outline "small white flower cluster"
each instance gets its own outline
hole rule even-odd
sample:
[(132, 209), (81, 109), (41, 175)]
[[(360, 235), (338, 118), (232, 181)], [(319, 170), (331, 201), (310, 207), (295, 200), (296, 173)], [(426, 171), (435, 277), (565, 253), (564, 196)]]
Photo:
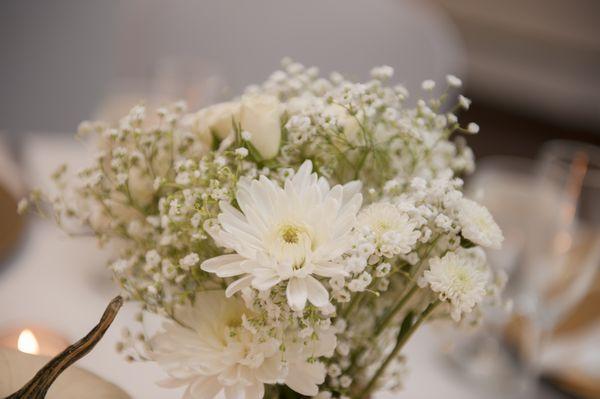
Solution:
[[(497, 297), (499, 280), (487, 267), (481, 247), (499, 248), (503, 235), (486, 208), (462, 196), (462, 181), (458, 176), (473, 169), (473, 154), (458, 133), (478, 133), (477, 124), (459, 125), (456, 111), (468, 108), (471, 101), (461, 95), (450, 112), (442, 103), (449, 93), (407, 106), (408, 91), (402, 86), (390, 86), (394, 70), (388, 66), (373, 68), (369, 82), (355, 83), (334, 72), (329, 79), (321, 78), (317, 70), (286, 59), (282, 70), (274, 73), (263, 85), (250, 87), (242, 97), (188, 114), (181, 102), (150, 115), (143, 106), (137, 106), (115, 126), (92, 122), (82, 123), (79, 134), (93, 137), (100, 151), (92, 165), (79, 173), (74, 184), (63, 167), (54, 176), (60, 193), (50, 198), (56, 218), (66, 228), (77, 226), (91, 230), (103, 243), (114, 242), (120, 251), (110, 266), (127, 299), (138, 301), (145, 311), (156, 313), (172, 321), (151, 338), (127, 335), (120, 347), (133, 360), (156, 360), (171, 376), (168, 386), (186, 385), (188, 396), (211, 399), (222, 392), (227, 399), (291, 397), (298, 394), (320, 398), (364, 398), (380, 387), (399, 389), (406, 366), (399, 350), (413, 332), (429, 317), (448, 317), (458, 321), (472, 313), (486, 298)], [(447, 76), (447, 89), (461, 87), (460, 78)], [(436, 82), (425, 81), (422, 86), (430, 97)]]
[(442, 257), (431, 258), (429, 262), (429, 269), (425, 271), (420, 282), (421, 286), (430, 286), (433, 291), (439, 294), (440, 300), (448, 301), (451, 307), (451, 316), (456, 321), (460, 321), (462, 315), (471, 312), (476, 305), (482, 302), (486, 294), (490, 278), (490, 272), (485, 266), (485, 257), (479, 257), (471, 255), (468, 249), (462, 249), (452, 252), (448, 252)]

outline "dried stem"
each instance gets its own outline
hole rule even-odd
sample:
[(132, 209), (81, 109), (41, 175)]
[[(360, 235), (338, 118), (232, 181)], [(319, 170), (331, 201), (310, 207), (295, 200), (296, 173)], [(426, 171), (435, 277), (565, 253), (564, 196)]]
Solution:
[(103, 336), (112, 323), (123, 303), (123, 299), (119, 295), (110, 302), (101, 318), (99, 322), (86, 336), (67, 348), (62, 352), (47, 363), (23, 388), (6, 398), (7, 399), (19, 399), (23, 398), (32, 399), (44, 399), (48, 390), (52, 384), (60, 374), (75, 362), (90, 352)]

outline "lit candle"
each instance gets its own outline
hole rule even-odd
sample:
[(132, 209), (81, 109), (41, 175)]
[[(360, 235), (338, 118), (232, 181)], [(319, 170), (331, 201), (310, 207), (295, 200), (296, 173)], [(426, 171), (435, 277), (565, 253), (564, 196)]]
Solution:
[[(45, 351), (56, 352), (59, 347), (66, 346), (66, 341), (56, 334), (51, 334), (46, 330), (29, 328), (23, 329), (15, 333), (9, 333), (0, 338), (0, 394), (0, 398), (8, 395), (22, 397), (40, 397), (68, 399), (82, 398), (95, 399), (129, 399), (127, 393), (111, 383), (87, 371), (70, 366), (76, 361), (87, 354), (91, 348), (100, 340), (113, 321), (123, 302), (122, 297), (117, 296), (110, 302), (97, 325), (84, 337), (51, 357), (35, 355), (26, 352), (41, 353)], [(11, 347), (2, 349), (2, 345)]]
[(28, 329), (24, 329), (19, 335), (17, 345), (17, 349), (22, 352), (35, 355), (40, 353), (38, 341), (32, 331)]
[(69, 344), (67, 340), (59, 334), (47, 329), (39, 327), (23, 327), (10, 330), (4, 334), (0, 335), (0, 347), (20, 350), (20, 352), (37, 355), (54, 356), (64, 350)]

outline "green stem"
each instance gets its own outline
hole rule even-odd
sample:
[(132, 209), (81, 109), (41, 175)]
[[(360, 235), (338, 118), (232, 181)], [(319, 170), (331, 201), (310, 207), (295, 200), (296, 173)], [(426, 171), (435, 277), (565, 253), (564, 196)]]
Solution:
[[(410, 275), (410, 278), (407, 284), (408, 291), (406, 293), (393, 308), (386, 313), (380, 323), (375, 327), (374, 338), (378, 337), (388, 326), (395, 317), (403, 308), (412, 296), (418, 290), (417, 279), (426, 264), (426, 260), (435, 247), (439, 236), (433, 240), (431, 245), (423, 255), (421, 261), (415, 269)], [(357, 349), (357, 352), (352, 355), (352, 359), (350, 365), (346, 371), (347, 374), (353, 371), (357, 365), (357, 361), (366, 348), (366, 346), (362, 346)]]
[(361, 302), (364, 295), (364, 293), (359, 293), (353, 297), (350, 303), (341, 316), (342, 316), (342, 318), (346, 319), (347, 317), (356, 306)]
[(407, 285), (408, 291), (392, 309), (388, 312), (386, 314), (375, 330), (375, 336), (377, 337), (387, 326), (392, 319), (401, 311), (404, 306), (416, 291), (418, 287), (417, 280), (423, 269), (427, 263), (426, 261), (436, 245), (436, 244), (439, 237), (434, 239), (431, 245), (422, 257), (422, 259), (411, 275)]
[(338, 154), (344, 162), (346, 162), (352, 169), (356, 169), (355, 165), (351, 162), (343, 151), (342, 151), (332, 142), (331, 137), (330, 138), (326, 131), (321, 137), (323, 137), (328, 143)]
[[(418, 289), (417, 280), (418, 277), (427, 263), (425, 261), (434, 249), (439, 237), (434, 239), (430, 246), (422, 257), (423, 258), (419, 264), (408, 277), (409, 277), (407, 288), (409, 289), (396, 304), (384, 315), (382, 320), (377, 325), (375, 328), (375, 337), (378, 337), (394, 318), (404, 307), (409, 300)], [(353, 369), (354, 363), (351, 363), (349, 370)], [(362, 350), (359, 350), (358, 355), (362, 354)]]
[(415, 283), (410, 289), (391, 310), (387, 312), (381, 322), (377, 326), (374, 333), (375, 337), (379, 336), (397, 314), (401, 311), (404, 306), (416, 291), (418, 287)]
[[(408, 301), (417, 290), (418, 286), (415, 284), (400, 300), (391, 310), (387, 312), (383, 319), (381, 323), (376, 326), (374, 334), (375, 338), (379, 336), (385, 329), (394, 318), (401, 310)], [(344, 373), (349, 374), (354, 371), (358, 364), (357, 362), (359, 358), (365, 350), (367, 346), (361, 346), (358, 350), (351, 358), (351, 363), (349, 367)]]
[(391, 352), (377, 370), (367, 385), (357, 397), (360, 398), (366, 398), (374, 388), (377, 382), (381, 377), (389, 365), (413, 334), (430, 315), (436, 307), (441, 303), (438, 299), (437, 301), (430, 303), (415, 323), (406, 331), (401, 330), (399, 333), (396, 344)]

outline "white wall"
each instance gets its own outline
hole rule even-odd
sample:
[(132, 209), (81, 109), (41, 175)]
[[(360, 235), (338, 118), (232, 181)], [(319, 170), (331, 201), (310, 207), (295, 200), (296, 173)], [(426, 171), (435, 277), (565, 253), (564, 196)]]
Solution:
[[(445, 73), (461, 73), (461, 46), (453, 26), (444, 15), (418, 1), (398, 0), (220, 0), (203, 1), (183, 0), (111, 0), (93, 1), (71, 0), (36, 1), (32, 0), (3, 0), (0, 5), (0, 130), (6, 129), (15, 134), (30, 130), (73, 131), (80, 120), (91, 117), (107, 94), (128, 91), (132, 79), (142, 96), (168, 87), (168, 59), (193, 59), (195, 76), (217, 75), (231, 87), (230, 93), (239, 93), (244, 86), (264, 80), (278, 65), (282, 56), (292, 56), (302, 63), (319, 65), (325, 72), (337, 69), (357, 77), (364, 77), (372, 66), (385, 63), (395, 66), (399, 80), (414, 88), (425, 78), (442, 79)], [(184, 74), (175, 69), (174, 75)]]

